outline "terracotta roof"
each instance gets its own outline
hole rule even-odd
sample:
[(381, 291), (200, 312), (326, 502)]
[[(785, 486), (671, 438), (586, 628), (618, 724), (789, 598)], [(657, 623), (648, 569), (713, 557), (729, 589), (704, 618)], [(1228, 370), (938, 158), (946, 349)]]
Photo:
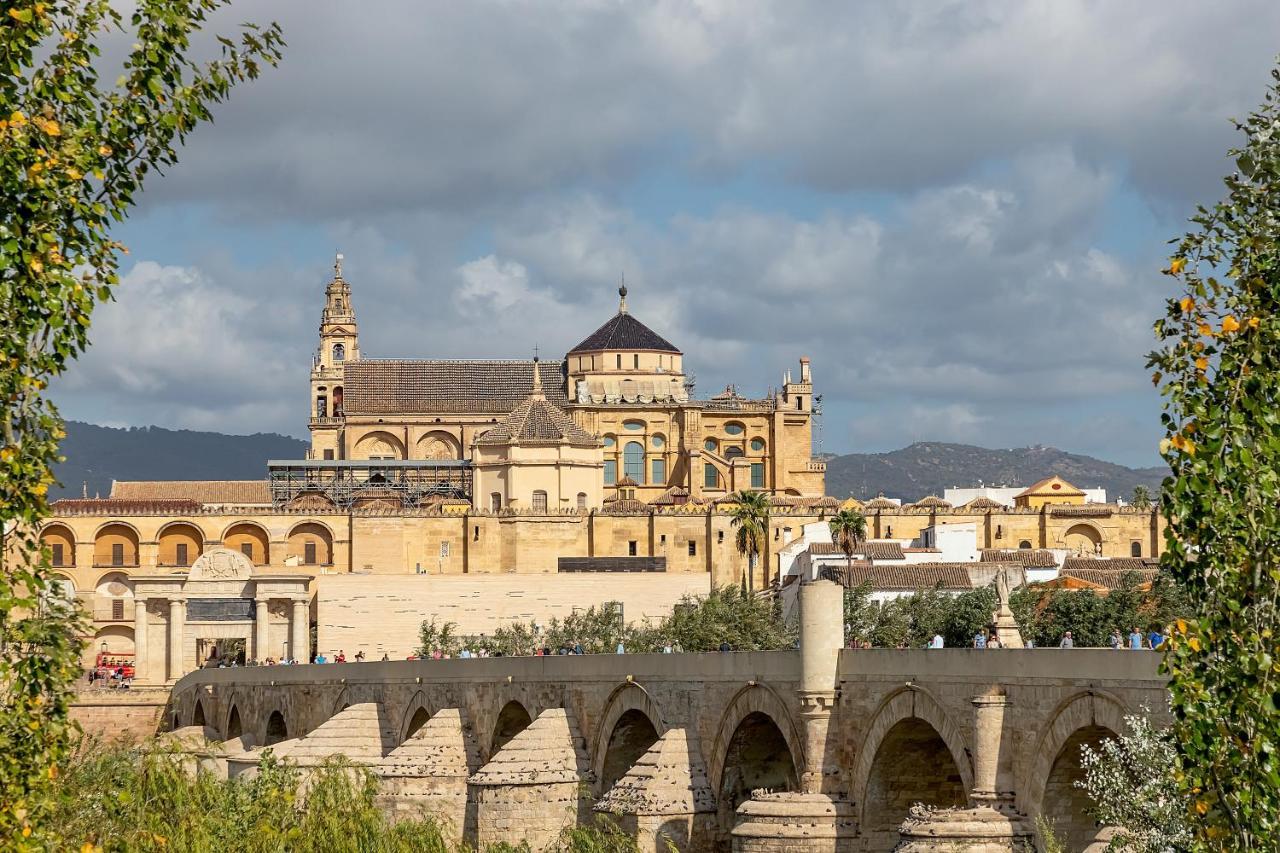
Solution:
[(908, 506), (918, 508), (951, 508), (952, 504), (945, 500), (934, 495), (930, 495)]
[(623, 478), (616, 483), (616, 487), (638, 487), (639, 484), (632, 478), (628, 475), (624, 474)]
[[(1018, 498), (1046, 494), (1057, 496), (1083, 496), (1085, 493), (1059, 476), (1055, 475), (1040, 480), (1014, 497)], [(1053, 487), (1056, 483), (1057, 488)]]
[(1134, 574), (1138, 576), (1140, 584), (1149, 584), (1159, 572), (1155, 569), (1137, 570), (1123, 570), (1096, 568), (1078, 568), (1068, 569), (1064, 568), (1058, 577), (1062, 579), (1074, 579), (1106, 589), (1113, 589), (1119, 586), (1127, 575)]
[(654, 506), (667, 506), (676, 505), (680, 502), (686, 502), (690, 495), (689, 490), (681, 486), (672, 486), (666, 490), (656, 498), (649, 503)]
[(899, 509), (900, 505), (882, 496), (878, 496), (865, 504), (865, 508), (870, 510), (883, 509)]
[(952, 590), (967, 590), (973, 588), (969, 572), (975, 563), (930, 563), (914, 565), (875, 565), (865, 563), (854, 563), (851, 570), (847, 566), (838, 565), (823, 568), (823, 576), (840, 582), (850, 589), (868, 582), (874, 590), (896, 591), (913, 591), (930, 589), (936, 587)]
[(568, 414), (545, 398), (541, 393), (535, 393), (522, 401), (499, 423), (473, 440), (476, 445), (496, 445), (527, 442), (566, 443), (583, 446), (600, 446), (600, 440), (578, 426)]
[(1018, 562), (1025, 568), (1052, 568), (1057, 567), (1058, 563), (1054, 554), (1049, 549), (982, 549), (980, 559), (985, 562)]
[(265, 480), (210, 480), (120, 481), (113, 481), (110, 497), (114, 499), (147, 500), (187, 500), (205, 504), (271, 504), (272, 498), (269, 483)]
[(840, 500), (830, 496), (807, 497), (783, 495), (774, 497), (770, 501), (772, 505), (782, 507), (815, 508), (840, 508)]
[[(904, 552), (900, 542), (894, 541), (870, 541), (864, 543), (854, 550), (853, 554), (872, 560), (905, 560)], [(811, 554), (818, 555), (844, 554), (837, 543), (818, 542), (810, 545), (809, 550)]]
[(199, 502), (191, 500), (142, 500), (110, 498), (106, 499), (61, 499), (53, 502), (50, 507), (54, 515), (72, 514), (110, 515), (136, 513), (165, 513), (177, 515), (184, 515), (200, 512), (203, 508)]
[(621, 311), (571, 350), (569, 354), (607, 350), (643, 350), (667, 352), (680, 354), (680, 350), (625, 311)]
[[(347, 415), (453, 412), (509, 413), (527, 397), (532, 387), (534, 361), (530, 360), (485, 361), (480, 360), (358, 360), (345, 363), (344, 372), (344, 409)], [(566, 405), (564, 364), (542, 362), (538, 367), (546, 399), (558, 406)]]
[(1158, 570), (1159, 564), (1158, 559), (1131, 557), (1103, 558), (1077, 557), (1069, 557), (1064, 560), (1062, 568), (1063, 573), (1085, 570), (1098, 570), (1120, 572), (1130, 571), (1147, 572), (1154, 572)]
[(1007, 506), (1000, 502), (985, 496), (980, 496), (962, 505), (961, 508), (967, 510), (992, 509), (1003, 509)]
[(600, 512), (603, 514), (621, 514), (646, 513), (650, 511), (650, 506), (644, 502), (636, 499), (617, 499), (610, 501), (605, 501), (603, 507)]

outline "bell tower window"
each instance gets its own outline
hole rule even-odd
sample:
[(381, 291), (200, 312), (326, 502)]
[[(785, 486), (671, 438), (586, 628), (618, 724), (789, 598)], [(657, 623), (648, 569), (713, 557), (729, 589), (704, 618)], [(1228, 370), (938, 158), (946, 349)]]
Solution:
[(341, 343), (335, 343), (332, 348), (332, 359), (335, 363), (345, 361), (345, 345)]
[(316, 417), (321, 418), (327, 417), (327, 398), (322, 395), (316, 397)]

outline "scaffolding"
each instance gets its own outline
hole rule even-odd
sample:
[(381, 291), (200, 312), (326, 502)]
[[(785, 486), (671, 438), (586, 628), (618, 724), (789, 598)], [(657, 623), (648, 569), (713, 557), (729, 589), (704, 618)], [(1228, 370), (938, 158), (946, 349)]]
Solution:
[(472, 468), (469, 460), (269, 460), (268, 465), (272, 503), (277, 508), (284, 508), (296, 499), (310, 495), (322, 496), (341, 509), (351, 508), (363, 500), (385, 499), (396, 500), (404, 507), (419, 507), (427, 504), (434, 498), (472, 499)]

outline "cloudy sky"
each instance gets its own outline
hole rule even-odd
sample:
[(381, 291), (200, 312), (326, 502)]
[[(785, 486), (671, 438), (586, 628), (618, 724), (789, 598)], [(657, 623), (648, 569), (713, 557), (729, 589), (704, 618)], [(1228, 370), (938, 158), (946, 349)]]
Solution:
[(698, 2), (290, 2), (240, 2), (218, 24), (279, 19), (288, 44), (282, 66), (234, 94), (184, 150), (181, 165), (153, 184), (120, 237), (131, 249), (117, 301), (96, 315), (92, 349), (57, 391), (65, 415), (95, 423), (306, 435), (308, 364), (334, 251), (344, 251), (366, 357), (501, 358), (565, 352), (615, 311), (618, 280), (625, 273), (632, 312), (683, 349), (701, 395), (731, 383), (759, 395), (806, 354), (825, 402), (824, 451), (888, 451), (916, 440), (962, 441), (1000, 448), (1043, 443), (1132, 464), (1154, 464), (1158, 408), (1142, 363), (1167, 282), (1157, 272), (1195, 203), (1216, 200), (1235, 134), (1229, 121), (1261, 100), (1280, 41), (1280, 5), (1268, 0), (1129, 2), (1034, 0), (880, 3), (714, 0)]

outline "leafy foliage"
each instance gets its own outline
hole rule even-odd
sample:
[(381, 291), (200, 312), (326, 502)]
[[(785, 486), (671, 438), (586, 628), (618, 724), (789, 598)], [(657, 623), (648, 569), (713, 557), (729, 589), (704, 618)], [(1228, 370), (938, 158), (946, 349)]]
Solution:
[(112, 295), (120, 246), (109, 237), (108, 228), (124, 219), (149, 173), (177, 162), (176, 145), (211, 115), (210, 106), (225, 99), (235, 84), (258, 76), (261, 64), (277, 62), (282, 44), (278, 28), (243, 27), (239, 43), (223, 38), (221, 56), (202, 65), (187, 59), (192, 37), (224, 0), (141, 0), (133, 5), (127, 28), (133, 40), (117, 84), (101, 85), (99, 40), (109, 32), (126, 29), (120, 13), (106, 0), (10, 0), (0, 24), (0, 141), (0, 401), (0, 529), (4, 529), (7, 583), (0, 586), (0, 837), (17, 847), (37, 848), (46, 841), (49, 790), (58, 765), (66, 759), (71, 729), (66, 717), (70, 686), (79, 670), (74, 621), (68, 613), (40, 608), (52, 585), (46, 556), (40, 554), (36, 527), (48, 511), (46, 498), (64, 427), (45, 391), (85, 347), (92, 308)]
[(1179, 623), (1165, 662), (1173, 679), (1173, 706), (1184, 788), (1192, 795), (1198, 846), (1208, 849), (1256, 849), (1273, 844), (1280, 829), (1280, 642), (1277, 632), (1277, 599), (1280, 594), (1280, 327), (1280, 226), (1280, 71), (1272, 71), (1273, 82), (1261, 107), (1236, 127), (1246, 137), (1243, 147), (1232, 151), (1238, 170), (1225, 179), (1227, 196), (1211, 208), (1199, 207), (1165, 271), (1179, 287), (1154, 329), (1161, 345), (1148, 360), (1164, 399), (1162, 454), (1173, 470), (1160, 497), (1168, 523), (1165, 565), (1187, 588), (1195, 607), (1194, 618)]
[(1125, 718), (1129, 731), (1117, 738), (1107, 738), (1097, 749), (1084, 745), (1081, 758), (1085, 778), (1076, 784), (1088, 793), (1096, 808), (1095, 815), (1101, 824), (1118, 828), (1110, 847), (1130, 853), (1164, 853), (1191, 849), (1192, 836), (1187, 799), (1171, 772), (1178, 762), (1177, 748), (1170, 731), (1155, 729), (1146, 716), (1132, 715)]
[(1152, 505), (1152, 501), (1150, 489), (1146, 486), (1140, 484), (1135, 486), (1132, 493), (1130, 502), (1133, 507), (1140, 510), (1149, 510)]
[(1141, 589), (1141, 577), (1136, 573), (1128, 573), (1110, 592), (1102, 593), (1091, 590), (1058, 589), (1033, 585), (1015, 590), (1010, 597), (1010, 604), (1025, 639), (1033, 640), (1036, 646), (1057, 646), (1065, 631), (1071, 631), (1076, 647), (1106, 646), (1111, 632), (1118, 629), (1124, 636), (1134, 627), (1143, 632), (1158, 627), (1163, 634), (1179, 618), (1188, 615), (1190, 607), (1183, 589), (1169, 577), (1158, 575), (1147, 590)]
[(865, 517), (858, 511), (851, 509), (842, 509), (828, 521), (829, 526), (834, 542), (845, 555), (847, 561), (851, 566), (853, 553), (866, 541), (867, 525)]
[(747, 558), (749, 570), (744, 577), (744, 585), (750, 589), (754, 583), (753, 579), (758, 557), (762, 551), (769, 524), (770, 498), (765, 492), (742, 490), (730, 496), (732, 503), (727, 507), (731, 525), (735, 528), (735, 547), (738, 553)]
[(847, 637), (860, 645), (865, 640), (878, 647), (924, 647), (935, 634), (941, 634), (948, 647), (968, 646), (977, 632), (990, 626), (998, 602), (994, 588), (975, 589), (954, 596), (935, 588), (919, 590), (911, 595), (880, 603), (871, 600), (869, 583), (845, 592), (845, 620)]

